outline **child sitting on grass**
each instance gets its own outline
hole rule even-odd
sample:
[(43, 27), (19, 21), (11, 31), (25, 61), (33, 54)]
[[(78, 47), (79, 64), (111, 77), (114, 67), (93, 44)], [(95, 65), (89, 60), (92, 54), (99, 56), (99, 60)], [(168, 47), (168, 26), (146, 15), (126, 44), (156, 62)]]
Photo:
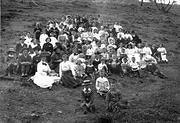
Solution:
[(96, 89), (98, 94), (100, 94), (100, 96), (104, 96), (104, 94), (105, 94), (110, 90), (110, 86), (109, 81), (105, 76), (105, 70), (103, 69), (99, 72), (100, 78), (99, 76), (96, 80)]

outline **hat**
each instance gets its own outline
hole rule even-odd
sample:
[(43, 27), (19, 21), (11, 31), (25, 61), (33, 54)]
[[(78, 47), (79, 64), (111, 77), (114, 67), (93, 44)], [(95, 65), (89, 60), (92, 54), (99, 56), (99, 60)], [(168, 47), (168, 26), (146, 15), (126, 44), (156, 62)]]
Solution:
[(7, 52), (7, 53), (12, 52), (16, 53), (14, 52), (16, 52), (14, 48), (9, 48)]
[(40, 57), (45, 57), (50, 56), (50, 53), (45, 51), (43, 51), (42, 53), (41, 51)]
[(28, 51), (28, 47), (27, 49), (26, 47), (22, 49), (21, 52)]
[(90, 84), (92, 84), (91, 80), (84, 80), (82, 84), (82, 86), (92, 85)]
[(24, 36), (20, 36), (20, 40), (26, 40)]

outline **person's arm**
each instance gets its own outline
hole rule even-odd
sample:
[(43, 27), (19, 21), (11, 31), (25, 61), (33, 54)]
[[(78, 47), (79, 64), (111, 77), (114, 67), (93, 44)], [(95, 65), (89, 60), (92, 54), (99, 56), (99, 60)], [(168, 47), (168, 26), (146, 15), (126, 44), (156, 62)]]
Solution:
[(59, 76), (61, 80), (62, 77), (62, 61), (59, 65)]
[(107, 78), (106, 83), (106, 87), (109, 91), (110, 87), (109, 80)]
[(97, 79), (96, 82), (96, 90), (99, 90), (100, 88), (99, 79)]

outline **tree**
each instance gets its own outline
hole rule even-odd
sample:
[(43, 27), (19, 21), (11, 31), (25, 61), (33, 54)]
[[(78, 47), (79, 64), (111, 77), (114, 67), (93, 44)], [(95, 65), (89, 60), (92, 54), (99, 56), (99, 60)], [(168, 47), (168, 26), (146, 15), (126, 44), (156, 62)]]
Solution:
[(141, 0), (141, 6), (143, 6), (144, 0)]
[(171, 1), (173, 0), (168, 0), (168, 3), (166, 3), (166, 0), (151, 0), (152, 3), (153, 1), (158, 9), (159, 10), (165, 13), (168, 13), (173, 6), (176, 2), (175, 0)]

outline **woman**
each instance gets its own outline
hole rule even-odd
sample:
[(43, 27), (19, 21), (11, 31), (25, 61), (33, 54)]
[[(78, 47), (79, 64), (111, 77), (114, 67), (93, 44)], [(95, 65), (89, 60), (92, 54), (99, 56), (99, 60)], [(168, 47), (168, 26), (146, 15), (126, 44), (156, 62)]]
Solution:
[(73, 63), (72, 63), (69, 61), (68, 60), (67, 56), (65, 53), (62, 57), (63, 61), (60, 63), (59, 68), (59, 72), (60, 80), (61, 80), (63, 85), (70, 88), (74, 88), (80, 85), (80, 81), (79, 83), (75, 78), (75, 74), (74, 67)]
[(37, 85), (42, 88), (47, 88), (51, 89), (51, 88), (53, 84), (54, 83), (59, 81), (60, 79), (57, 75), (57, 74), (52, 71), (51, 70), (47, 62), (46, 58), (49, 54), (46, 52), (42, 52), (41, 55), (41, 60), (37, 65), (37, 71), (35, 75), (35, 76), (32, 77), (32, 79), (36, 85)]

